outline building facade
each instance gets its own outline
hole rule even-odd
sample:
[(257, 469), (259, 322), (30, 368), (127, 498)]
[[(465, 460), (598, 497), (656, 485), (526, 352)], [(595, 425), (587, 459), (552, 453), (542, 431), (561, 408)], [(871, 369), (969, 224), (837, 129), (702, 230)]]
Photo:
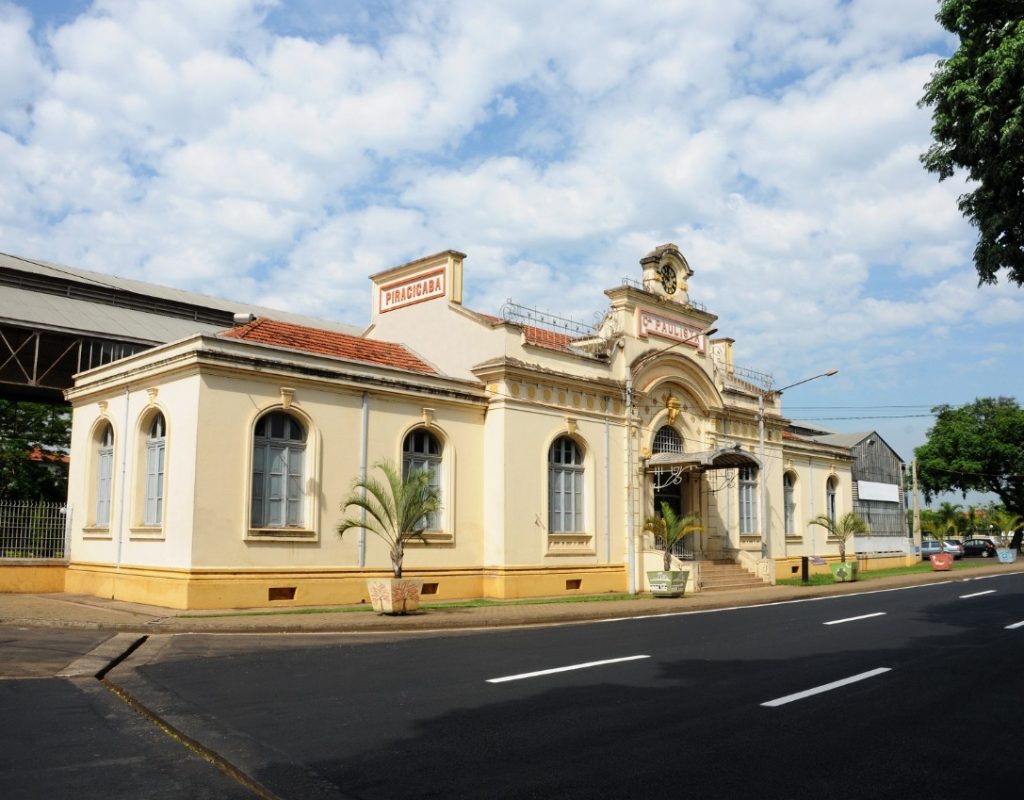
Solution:
[(806, 523), (819, 513), (841, 513), (853, 507), (850, 449), (786, 434), (788, 424), (765, 376), (733, 366), (733, 339), (714, 336), (716, 317), (689, 298), (690, 267), (676, 246), (663, 245), (642, 258), (638, 278), (606, 291), (609, 304), (600, 324), (584, 332), (514, 308), (499, 318), (462, 305), (464, 254), (449, 250), (373, 275), (372, 322), (360, 337), (259, 316), (219, 336), (200, 333), (80, 374), (67, 396), (74, 407), (70, 499), (74, 512), (67, 590), (181, 608), (245, 607), (359, 602), (366, 599), (365, 578), (389, 573), (388, 551), (372, 536), (334, 533), (353, 482), (381, 461), (431, 470), (444, 506), (423, 538), (406, 551), (405, 572), (425, 579), (425, 592), (439, 599), (643, 591), (648, 569), (660, 569), (661, 558), (643, 524), (663, 502), (701, 517), (703, 527), (677, 555), (689, 563), (691, 591), (700, 590), (701, 564), (713, 559), (736, 561), (767, 582), (796, 573), (801, 556), (836, 554)]
[(837, 433), (804, 421), (796, 421), (790, 424), (789, 432), (803, 438), (848, 449), (853, 459), (851, 470), (853, 510), (866, 520), (871, 532), (869, 536), (858, 537), (854, 545), (858, 554), (913, 553), (920, 542), (914, 542), (908, 527), (905, 485), (905, 464), (901, 458), (876, 431)]

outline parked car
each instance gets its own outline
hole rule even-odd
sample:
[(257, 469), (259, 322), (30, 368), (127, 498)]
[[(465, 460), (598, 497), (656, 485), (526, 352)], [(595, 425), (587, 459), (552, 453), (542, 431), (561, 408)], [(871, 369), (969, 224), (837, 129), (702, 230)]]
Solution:
[[(924, 538), (922, 541), (921, 552), (922, 560), (926, 560), (931, 556), (940, 552), (938, 540), (933, 538)], [(958, 560), (962, 558), (964, 554), (964, 550), (963, 546), (958, 540), (952, 539), (946, 539), (943, 543), (945, 552), (953, 555), (954, 559)]]
[(964, 556), (979, 556), (987, 558), (995, 556), (996, 552), (996, 545), (992, 540), (985, 538), (974, 538), (963, 541)]

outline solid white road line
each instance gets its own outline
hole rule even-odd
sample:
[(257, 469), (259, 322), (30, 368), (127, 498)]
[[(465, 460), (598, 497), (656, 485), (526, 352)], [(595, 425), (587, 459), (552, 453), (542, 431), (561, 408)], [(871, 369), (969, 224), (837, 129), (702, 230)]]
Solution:
[(980, 596), (989, 594), (996, 593), (996, 590), (992, 589), (994, 590), (989, 590), (973, 593), (958, 596), (961, 599), (966, 599)]
[(1010, 630), (1019, 628), (1024, 627), (1024, 620), (1007, 626), (1005, 629)]
[(775, 699), (761, 704), (766, 707), (776, 707), (835, 689), (850, 684), (883, 674), (891, 670), (891, 668), (878, 668), (863, 673), (801, 692)]
[(650, 655), (637, 655), (626, 657), (589, 662), (544, 670), (490, 679), (486, 679), (488, 683), (500, 683), (531, 678), (558, 673), (618, 663), (650, 658)]
[(848, 622), (861, 620), (886, 615), (887, 612), (876, 612), (868, 614), (847, 618), (829, 621), (823, 623), (821, 624), (828, 625), (840, 624)]

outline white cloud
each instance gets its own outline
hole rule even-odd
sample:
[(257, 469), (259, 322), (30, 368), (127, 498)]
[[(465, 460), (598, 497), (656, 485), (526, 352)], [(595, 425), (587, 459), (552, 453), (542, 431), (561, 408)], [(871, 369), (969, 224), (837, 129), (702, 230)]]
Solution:
[[(737, 338), (737, 361), (793, 378), (841, 361), (844, 393), (938, 391), (925, 370), (939, 340), (953, 354), (1022, 334), (1022, 296), (1016, 286), (978, 287), (970, 261), (975, 235), (955, 206), (964, 181), (936, 182), (917, 161), (929, 140), (929, 113), (915, 106), (937, 59), (952, 43), (934, 21), (935, 0), (719, 0), (503, 2), (468, 0), (362, 5), (313, 2), (102, 0), (76, 19), (49, 29), (20, 6), (0, 5), (0, 44), (10, 56), (0, 67), (0, 233), (6, 250), (361, 323), (369, 318), (369, 273), (450, 247), (467, 252), (466, 302), (494, 314), (507, 297), (587, 321), (606, 304), (602, 290), (638, 272), (637, 260), (660, 242), (677, 241), (695, 270), (691, 295), (719, 316), (721, 333)], [(988, 347), (1001, 376), (1016, 353)]]

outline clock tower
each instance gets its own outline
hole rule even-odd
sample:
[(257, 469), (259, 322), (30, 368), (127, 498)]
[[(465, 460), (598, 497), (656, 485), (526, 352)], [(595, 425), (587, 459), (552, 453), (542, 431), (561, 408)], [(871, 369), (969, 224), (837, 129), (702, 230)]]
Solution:
[(643, 268), (643, 284), (645, 289), (667, 300), (682, 304), (688, 304), (688, 279), (692, 276), (693, 272), (675, 244), (669, 243), (657, 247), (641, 259), (640, 263)]

